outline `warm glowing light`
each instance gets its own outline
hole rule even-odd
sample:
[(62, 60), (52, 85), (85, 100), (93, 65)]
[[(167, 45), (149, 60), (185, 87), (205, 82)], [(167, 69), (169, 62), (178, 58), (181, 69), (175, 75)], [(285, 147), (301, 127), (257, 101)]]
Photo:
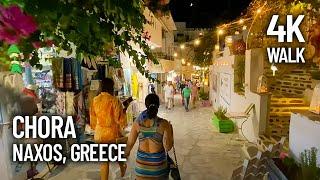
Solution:
[(181, 49), (184, 49), (185, 47), (184, 43), (183, 45), (182, 43), (180, 46)]
[(239, 35), (240, 34), (238, 30), (237, 32), (236, 30), (235, 35)]
[(273, 76), (275, 76), (275, 72), (279, 69), (273, 64), (271, 65), (271, 69), (273, 72)]
[(215, 50), (219, 50), (220, 48), (220, 46), (219, 45), (215, 45)]
[(187, 65), (190, 66), (191, 64), (192, 63), (188, 62)]
[(198, 39), (196, 39), (194, 43), (195, 45), (199, 45), (200, 44), (200, 40)]
[(241, 18), (239, 21), (240, 24), (243, 24), (244, 22), (243, 18), (242, 20)]
[(243, 26), (243, 28), (241, 29), (246, 30), (247, 28), (247, 26)]
[(178, 55), (176, 52), (172, 55), (175, 57), (179, 56)]
[(225, 32), (221, 29), (219, 30), (218, 31), (218, 35), (221, 35)]
[(257, 14), (259, 14), (263, 11), (262, 10), (260, 7), (257, 11)]
[(201, 32), (200, 31), (199, 36), (202, 36), (204, 34)]
[(227, 36), (226, 39), (226, 43), (228, 44), (232, 44), (233, 40), (232, 36)]
[(152, 46), (150, 47), (152, 51), (153, 50), (155, 49), (155, 46)]
[(183, 64), (187, 63), (185, 61), (185, 59), (181, 59), (182, 64)]

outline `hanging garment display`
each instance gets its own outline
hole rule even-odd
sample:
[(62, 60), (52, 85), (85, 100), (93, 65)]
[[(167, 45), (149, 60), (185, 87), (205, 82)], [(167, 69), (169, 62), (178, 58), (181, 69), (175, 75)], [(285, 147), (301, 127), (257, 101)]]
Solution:
[(24, 81), (26, 86), (29, 85), (33, 85), (34, 83), (33, 77), (32, 74), (32, 69), (31, 65), (27, 62), (25, 62), (24, 65), (25, 70), (24, 73)]
[(66, 115), (70, 116), (75, 114), (74, 97), (74, 92), (65, 92), (57, 91), (56, 106), (57, 112), (58, 114), (63, 116)]
[(61, 115), (65, 115), (66, 114), (65, 107), (66, 101), (65, 92), (57, 91), (56, 106), (57, 114)]
[(14, 89), (15, 92), (22, 92), (20, 91), (24, 88), (24, 84), (23, 79), (21, 74), (9, 74), (4, 77), (4, 86), (11, 89)]
[(64, 67), (64, 89), (68, 90), (72, 90), (72, 59), (66, 58), (64, 60), (64, 65), (63, 63)]
[(8, 75), (12, 74), (11, 73), (10, 71), (6, 71), (4, 72), (0, 72), (0, 85), (4, 86), (5, 77)]
[(102, 64), (98, 64), (97, 68), (98, 70), (98, 77), (96, 77), (100, 80), (103, 80), (101, 79), (106, 78), (106, 66)]
[(67, 58), (63, 59), (59, 58), (56, 58), (52, 60), (52, 65), (54, 84), (55, 87), (61, 90), (68, 91), (72, 91), (76, 92), (80, 91), (83, 87), (83, 79), (80, 61), (77, 60), (73, 58)]
[(52, 61), (53, 80), (53, 83), (54, 87), (59, 88), (63, 88), (63, 58), (53, 58)]
[(139, 87), (137, 73), (133, 73), (132, 76), (132, 81), (131, 79), (132, 85), (132, 95), (134, 98), (138, 99), (139, 95)]
[(71, 116), (69, 115), (73, 115), (75, 114), (74, 103), (74, 92), (66, 92), (66, 107), (65, 105), (66, 109), (66, 115)]
[(75, 91), (81, 90), (80, 89), (80, 83), (79, 70), (80, 72), (79, 68), (80, 64), (79, 65), (77, 60), (72, 60), (72, 83)]
[(131, 93), (131, 70), (129, 69), (124, 69), (124, 76), (125, 82), (124, 91), (124, 95), (129, 96), (133, 95)]

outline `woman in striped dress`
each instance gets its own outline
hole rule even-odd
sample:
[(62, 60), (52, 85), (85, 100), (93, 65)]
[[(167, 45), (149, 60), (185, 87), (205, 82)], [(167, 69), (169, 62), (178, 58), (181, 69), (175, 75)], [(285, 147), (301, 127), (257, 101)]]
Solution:
[(159, 98), (156, 94), (150, 94), (145, 98), (145, 103), (147, 110), (143, 111), (138, 118), (134, 123), (129, 136), (127, 145), (126, 154), (127, 158), (129, 155), (131, 150), (135, 143), (137, 138), (139, 138), (139, 146), (136, 159), (136, 165), (135, 169), (136, 175), (136, 179), (154, 179), (161, 180), (168, 179), (168, 174), (169, 172), (167, 164), (167, 157), (166, 152), (172, 148), (173, 144), (173, 134), (172, 125), (168, 121), (158, 117), (157, 115), (159, 106), (160, 105)]

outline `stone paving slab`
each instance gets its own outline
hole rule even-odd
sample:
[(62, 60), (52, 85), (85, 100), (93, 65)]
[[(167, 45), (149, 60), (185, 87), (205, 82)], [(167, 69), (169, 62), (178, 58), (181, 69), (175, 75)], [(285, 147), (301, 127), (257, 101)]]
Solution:
[[(241, 150), (242, 141), (237, 141), (238, 135), (236, 134), (226, 134), (218, 133), (216, 129), (211, 125), (212, 109), (210, 108), (201, 108), (193, 109), (189, 112), (185, 112), (183, 106), (175, 106), (174, 110), (168, 110), (160, 109), (159, 116), (169, 120), (173, 125), (176, 151), (182, 180), (219, 180), (230, 179), (233, 169), (242, 164), (244, 157)], [(71, 179), (94, 180), (99, 179), (99, 163), (70, 163), (62, 169), (50, 175), (50, 179), (56, 180), (65, 179)], [(137, 147), (137, 143), (132, 152), (128, 163), (128, 167), (126, 175), (124, 179), (134, 179), (134, 173), (135, 155)], [(121, 179), (119, 177), (120, 173), (117, 164), (112, 164), (110, 170), (110, 179)], [(172, 152), (169, 152), (172, 158)]]

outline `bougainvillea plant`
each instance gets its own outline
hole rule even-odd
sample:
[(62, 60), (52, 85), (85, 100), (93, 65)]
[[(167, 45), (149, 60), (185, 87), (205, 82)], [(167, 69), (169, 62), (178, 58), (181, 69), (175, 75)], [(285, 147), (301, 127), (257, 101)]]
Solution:
[[(72, 0), (6, 0), (0, 3), (1, 7), (8, 9), (19, 5), (25, 16), (32, 16), (35, 20), (38, 30), (34, 32), (27, 37), (20, 38), (18, 45), (22, 52), (36, 54), (35, 47), (46, 46), (49, 40), (60, 48), (68, 51), (72, 51), (72, 43), (76, 48), (76, 53), (83, 56), (92, 57), (100, 56), (106, 59), (110, 59), (110, 44), (114, 46), (117, 53), (123, 52), (128, 54), (132, 59), (138, 70), (147, 77), (151, 79), (149, 72), (143, 66), (148, 61), (158, 64), (157, 60), (153, 55), (147, 41), (142, 37), (143, 31), (143, 26), (147, 22), (143, 14), (144, 8), (144, 3), (140, 0)], [(133, 48), (133, 44), (141, 48), (143, 53), (141, 53)], [(30, 63), (34, 64), (38, 63), (36, 56), (32, 56), (36, 58)], [(11, 42), (8, 41), (2, 44), (4, 45)], [(18, 19), (19, 22), (24, 21), (23, 19)]]

